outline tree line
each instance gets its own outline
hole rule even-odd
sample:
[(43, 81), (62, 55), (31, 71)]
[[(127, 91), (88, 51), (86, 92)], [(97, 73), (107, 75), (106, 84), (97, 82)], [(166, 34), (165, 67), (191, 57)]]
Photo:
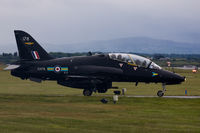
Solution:
[[(154, 61), (162, 66), (165, 66), (167, 61), (169, 61), (176, 66), (188, 65), (188, 64), (200, 66), (200, 54), (154, 54), (136, 53), (129, 53), (131, 54), (135, 54), (143, 56), (148, 58)], [(81, 52), (71, 53), (55, 52), (51, 52), (49, 53), (52, 57), (56, 58), (65, 57), (80, 56), (84, 56), (94, 54), (101, 54), (101, 52), (97, 52), (93, 53), (89, 52)], [(7, 64), (9, 64), (18, 60), (19, 60), (18, 54), (17, 52), (11, 53), (7, 53), (3, 52), (5, 53), (0, 54), (0, 63)]]

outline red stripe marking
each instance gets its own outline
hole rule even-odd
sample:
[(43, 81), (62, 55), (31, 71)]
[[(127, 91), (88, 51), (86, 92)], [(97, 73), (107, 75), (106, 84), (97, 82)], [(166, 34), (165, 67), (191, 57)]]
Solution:
[(34, 51), (36, 56), (36, 59), (40, 59), (39, 55), (37, 51)]

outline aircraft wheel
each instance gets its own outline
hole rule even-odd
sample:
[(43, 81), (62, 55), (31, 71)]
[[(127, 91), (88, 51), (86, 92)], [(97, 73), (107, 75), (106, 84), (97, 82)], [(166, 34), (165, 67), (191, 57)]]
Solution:
[(162, 90), (160, 90), (157, 92), (157, 96), (162, 97), (164, 94)]
[(86, 96), (91, 96), (93, 92), (91, 89), (84, 89), (83, 91), (83, 95)]
[(107, 91), (107, 89), (98, 89), (98, 93), (106, 93)]

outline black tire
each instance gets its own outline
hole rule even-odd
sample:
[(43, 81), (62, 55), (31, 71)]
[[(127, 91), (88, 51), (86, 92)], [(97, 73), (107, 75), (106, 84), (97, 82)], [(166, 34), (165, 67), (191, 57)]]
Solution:
[(159, 97), (162, 97), (164, 94), (162, 90), (159, 90), (157, 93), (158, 98)]
[(107, 89), (98, 89), (98, 93), (106, 93), (107, 91)]
[(83, 95), (86, 96), (91, 96), (93, 92), (91, 89), (84, 89), (83, 91)]
[(115, 96), (116, 95), (120, 95), (121, 93), (121, 91), (114, 91)]

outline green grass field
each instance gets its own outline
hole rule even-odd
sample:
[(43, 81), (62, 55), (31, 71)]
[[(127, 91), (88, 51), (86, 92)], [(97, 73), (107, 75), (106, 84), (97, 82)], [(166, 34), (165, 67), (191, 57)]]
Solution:
[[(0, 132), (7, 133), (13, 132), (18, 133), (25, 133), (29, 132), (36, 133), (52, 133), (56, 132), (59, 133), (63, 132), (72, 133), (115, 133), (150, 132), (200, 132), (200, 99), (178, 99), (156, 98), (136, 98), (120, 97), (118, 104), (113, 104), (111, 95), (113, 90), (109, 90), (109, 92), (105, 94), (95, 94), (91, 97), (86, 97), (82, 96), (82, 90), (64, 87), (57, 85), (56, 82), (52, 82), (46, 81), (40, 84), (20, 79), (10, 76), (9, 71), (0, 71)], [(167, 86), (167, 90), (166, 95), (183, 95), (186, 87), (188, 91), (188, 95), (200, 95), (200, 73), (194, 74), (189, 71), (177, 70), (178, 73), (187, 77), (187, 81), (180, 85)], [(127, 88), (127, 95), (156, 95), (156, 92), (161, 88), (161, 84), (147, 84), (139, 83), (136, 88), (133, 83), (114, 83), (114, 86), (119, 86), (120, 88)], [(103, 104), (99, 101), (103, 98), (107, 98), (109, 100), (108, 104)]]

